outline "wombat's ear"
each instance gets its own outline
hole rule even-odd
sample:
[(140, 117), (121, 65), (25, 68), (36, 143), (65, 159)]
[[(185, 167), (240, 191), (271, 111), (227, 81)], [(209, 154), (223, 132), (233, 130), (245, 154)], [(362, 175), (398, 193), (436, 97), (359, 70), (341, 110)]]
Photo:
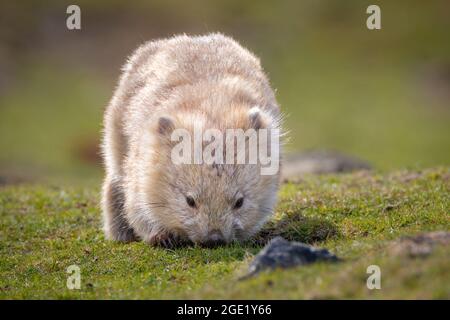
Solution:
[(161, 116), (158, 120), (158, 125), (157, 129), (159, 134), (166, 136), (170, 136), (172, 132), (175, 128), (174, 122), (173, 121), (170, 117), (166, 116)]
[(250, 122), (251, 123), (251, 127), (257, 130), (260, 129), (269, 127), (271, 122), (270, 116), (263, 111), (258, 107), (252, 107), (249, 111), (248, 113)]

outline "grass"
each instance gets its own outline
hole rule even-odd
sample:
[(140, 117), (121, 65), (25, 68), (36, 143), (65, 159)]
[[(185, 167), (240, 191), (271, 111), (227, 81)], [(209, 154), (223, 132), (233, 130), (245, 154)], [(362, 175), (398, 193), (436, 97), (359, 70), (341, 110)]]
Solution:
[[(0, 298), (103, 299), (168, 298), (382, 298), (450, 298), (450, 281), (448, 272), (450, 263), (448, 247), (438, 247), (427, 258), (412, 258), (407, 256), (390, 254), (389, 244), (398, 237), (436, 230), (450, 231), (450, 170), (447, 166), (418, 171), (396, 171), (382, 174), (363, 172), (343, 175), (309, 176), (298, 182), (285, 184), (280, 191), (280, 201), (275, 215), (252, 244), (234, 245), (212, 249), (189, 247), (172, 250), (150, 247), (143, 243), (122, 244), (106, 241), (100, 229), (101, 221), (98, 205), (99, 186), (23, 185), (0, 187)], [(264, 273), (252, 279), (239, 281), (252, 257), (260, 250), (261, 244), (276, 235), (326, 248), (345, 260), (336, 264), (319, 264)], [(379, 265), (382, 273), (382, 290), (368, 290), (366, 286), (366, 267), (373, 264)], [(66, 289), (67, 267), (74, 264), (81, 268), (81, 290)]]

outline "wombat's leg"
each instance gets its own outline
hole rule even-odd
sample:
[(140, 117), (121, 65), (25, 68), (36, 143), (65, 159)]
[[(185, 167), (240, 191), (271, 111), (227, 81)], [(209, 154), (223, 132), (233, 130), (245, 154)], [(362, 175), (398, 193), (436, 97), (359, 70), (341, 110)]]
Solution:
[(157, 233), (152, 233), (151, 235), (144, 239), (145, 242), (153, 246), (158, 246), (166, 248), (174, 248), (182, 246), (185, 246), (189, 244), (189, 241), (181, 239), (181, 238), (171, 233), (161, 231)]
[(108, 176), (105, 180), (103, 187), (103, 197), (102, 202), (104, 221), (104, 229), (106, 238), (112, 240), (124, 242), (128, 242), (136, 240), (133, 230), (129, 225), (125, 217), (124, 208), (125, 195), (123, 191), (123, 187), (120, 179), (109, 179)]

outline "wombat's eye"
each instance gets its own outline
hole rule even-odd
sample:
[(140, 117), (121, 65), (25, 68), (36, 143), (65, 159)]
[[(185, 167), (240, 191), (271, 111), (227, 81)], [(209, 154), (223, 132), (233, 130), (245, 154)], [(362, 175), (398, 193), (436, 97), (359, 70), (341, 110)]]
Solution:
[(235, 203), (233, 207), (233, 209), (238, 209), (242, 207), (244, 200), (244, 198), (242, 197), (238, 199)]
[(195, 208), (196, 208), (196, 203), (194, 199), (192, 198), (194, 197), (188, 196), (187, 195), (186, 200), (187, 203), (190, 207)]

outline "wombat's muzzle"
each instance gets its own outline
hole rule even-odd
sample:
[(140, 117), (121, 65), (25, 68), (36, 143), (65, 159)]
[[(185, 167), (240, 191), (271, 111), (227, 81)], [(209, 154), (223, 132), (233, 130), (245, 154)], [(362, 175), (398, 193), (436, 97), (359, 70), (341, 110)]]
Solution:
[(202, 244), (202, 246), (209, 247), (209, 248), (219, 246), (227, 244), (222, 233), (220, 230), (213, 230), (211, 231), (210, 231), (206, 240)]

